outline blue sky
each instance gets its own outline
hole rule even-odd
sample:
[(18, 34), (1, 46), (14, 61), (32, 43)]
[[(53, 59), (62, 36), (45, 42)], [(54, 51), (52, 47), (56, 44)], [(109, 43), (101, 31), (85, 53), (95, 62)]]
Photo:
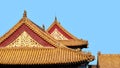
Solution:
[[(96, 58), (97, 60), (97, 52), (100, 51), (103, 53), (114, 54), (119, 54), (120, 52), (120, 35), (119, 37), (120, 33), (120, 0), (58, 0), (18, 0), (4, 0), (0, 1), (0, 36), (2, 36), (4, 34), (18, 22), (22, 17), (23, 11), (26, 10), (27, 12), (28, 18), (32, 20), (32, 21), (40, 26), (44, 24), (46, 27), (47, 28), (51, 25), (54, 20), (54, 17), (57, 16), (58, 20), (64, 28), (77, 37), (80, 38), (84, 39), (89, 41), (89, 48), (85, 49), (83, 49), (84, 51), (91, 52)], [(91, 64), (95, 64), (97, 63), (96, 60), (90, 63)]]

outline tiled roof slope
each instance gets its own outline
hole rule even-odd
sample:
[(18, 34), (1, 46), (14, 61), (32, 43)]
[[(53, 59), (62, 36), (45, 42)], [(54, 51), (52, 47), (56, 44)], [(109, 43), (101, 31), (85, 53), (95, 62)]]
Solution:
[(98, 56), (98, 68), (120, 68), (120, 54), (103, 54), (99, 53)]
[(85, 45), (85, 47), (87, 43), (88, 45), (88, 41), (86, 41), (78, 39), (72, 39), (68, 40), (57, 40), (67, 46), (79, 46), (81, 43), (82, 46)]
[(53, 64), (68, 63), (80, 63), (89, 62), (95, 59), (94, 58), (91, 54), (88, 54), (90, 53), (86, 54), (82, 52), (72, 50), (64, 48), (0, 48), (0, 64)]
[[(53, 29), (58, 28), (60, 29), (58, 30), (61, 30), (65, 37), (66, 35), (68, 38), (69, 39), (65, 41), (66, 40), (58, 40), (67, 46), (81, 46), (86, 45), (85, 47), (87, 47), (88, 43), (88, 41), (80, 39), (79, 39), (70, 33), (64, 28), (63, 28), (57, 20), (56, 16), (55, 19), (51, 26), (46, 30), (47, 32), (51, 34)], [(76, 41), (76, 43), (72, 43), (72, 45), (69, 43), (68, 42), (68, 41), (71, 42)], [(55, 26), (56, 26), (56, 27), (55, 28)]]

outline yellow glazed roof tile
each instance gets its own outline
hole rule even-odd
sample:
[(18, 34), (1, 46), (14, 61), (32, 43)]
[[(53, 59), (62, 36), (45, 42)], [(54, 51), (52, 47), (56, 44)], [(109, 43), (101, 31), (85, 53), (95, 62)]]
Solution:
[(82, 52), (72, 50), (64, 48), (0, 48), (0, 64), (54, 64), (65, 63), (69, 63), (84, 62), (89, 62), (94, 60), (94, 57), (90, 54), (86, 54)]
[(120, 54), (99, 54), (98, 57), (98, 64), (99, 68), (120, 68)]

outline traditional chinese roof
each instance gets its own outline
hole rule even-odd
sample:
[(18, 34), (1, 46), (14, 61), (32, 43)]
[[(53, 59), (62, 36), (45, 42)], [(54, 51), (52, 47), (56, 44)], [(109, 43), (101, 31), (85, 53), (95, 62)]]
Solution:
[(0, 48), (0, 64), (58, 64), (65, 63), (63, 64), (68, 63), (83, 63), (93, 61), (94, 57), (90, 54), (89, 53), (85, 53), (78, 51), (76, 51), (64, 48), (54, 48), (56, 49), (52, 48)]
[[(61, 26), (59, 22), (58, 23), (56, 16), (55, 19), (51, 26), (47, 29), (47, 32), (50, 33), (51, 36), (55, 38), (55, 39), (60, 41), (61, 42), (65, 45), (68, 46), (82, 46), (87, 47), (88, 43), (88, 41), (80, 39), (78, 39), (78, 38), (74, 36)], [(68, 43), (68, 41), (69, 41), (69, 42)], [(76, 43), (73, 43), (74, 42)]]
[(89, 53), (85, 53), (79, 50), (71, 49), (67, 47), (62, 43), (59, 41), (55, 39), (51, 36), (45, 30), (34, 23), (29, 19), (27, 17), (26, 11), (24, 11), (23, 18), (11, 29), (4, 35), (0, 38), (0, 64), (49, 64), (72, 63), (78, 63), (89, 62), (94, 60), (94, 56), (93, 56)]
[(99, 53), (98, 56), (98, 68), (120, 68), (120, 54), (103, 54)]
[[(29, 36), (31, 37), (37, 42), (40, 44), (44, 45), (46, 47), (57, 47), (61, 45), (63, 44), (61, 44), (49, 35), (40, 27), (38, 26), (30, 20), (28, 19), (26, 15), (26, 10), (23, 15), (23, 18), (11, 29), (4, 35), (0, 38), (0, 47), (4, 47), (13, 42), (14, 42), (14, 40), (18, 38), (24, 31), (25, 33), (23, 35), (26, 33), (27, 35), (31, 35)], [(27, 39), (27, 42), (29, 42), (33, 40), (28, 41)], [(20, 40), (19, 38), (18, 40)], [(19, 41), (22, 42), (20, 44), (23, 42)]]

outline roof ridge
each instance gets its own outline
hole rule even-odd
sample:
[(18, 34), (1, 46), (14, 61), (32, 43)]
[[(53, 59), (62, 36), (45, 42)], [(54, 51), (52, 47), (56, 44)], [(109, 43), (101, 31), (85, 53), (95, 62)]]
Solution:
[(119, 55), (120, 57), (120, 54), (102, 54), (100, 55), (109, 56), (110, 55), (115, 56)]
[(56, 17), (55, 16), (55, 20), (54, 21), (46, 31), (48, 32), (52, 27), (56, 24), (67, 34), (71, 37), (75, 39), (77, 39), (77, 37), (76, 37), (69, 32), (61, 26)]

